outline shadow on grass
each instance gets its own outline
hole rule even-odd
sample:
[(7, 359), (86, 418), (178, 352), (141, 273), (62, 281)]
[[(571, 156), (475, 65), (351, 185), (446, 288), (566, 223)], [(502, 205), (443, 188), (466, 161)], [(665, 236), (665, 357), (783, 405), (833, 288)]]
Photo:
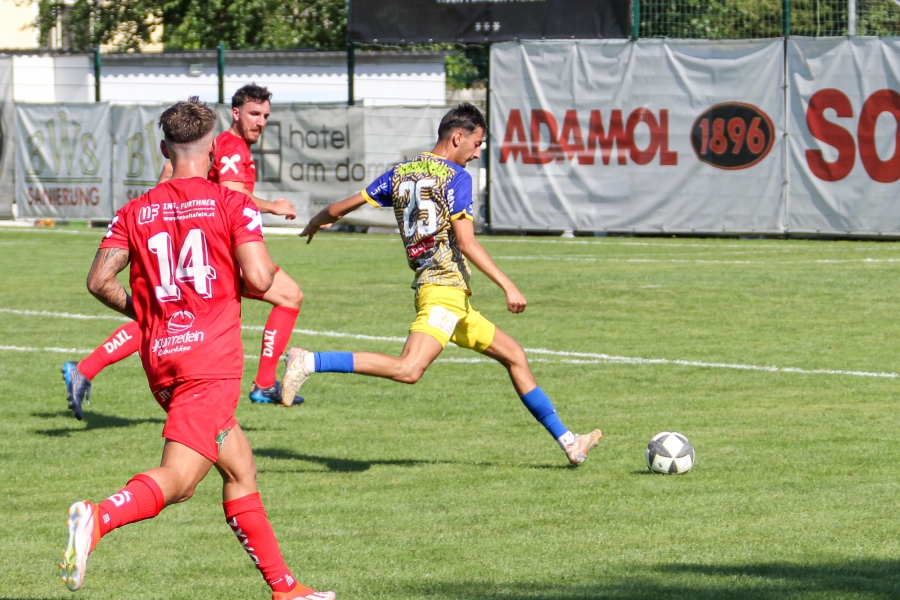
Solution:
[(134, 419), (125, 418), (113, 415), (106, 415), (94, 412), (84, 412), (83, 427), (74, 418), (71, 412), (67, 411), (39, 413), (32, 413), (32, 416), (45, 419), (55, 419), (59, 417), (66, 417), (74, 427), (66, 427), (40, 430), (36, 430), (35, 434), (51, 437), (67, 437), (74, 433), (79, 433), (92, 430), (129, 427), (142, 424), (165, 424), (165, 418), (153, 417)]
[(499, 584), (452, 582), (438, 582), (408, 590), (414, 594), (438, 600), (460, 600), (474, 598), (481, 600), (727, 600), (783, 600), (793, 598), (860, 598), (883, 600), (900, 598), (900, 560), (871, 560), (840, 563), (810, 564), (767, 563), (744, 565), (647, 565), (647, 578), (627, 578), (615, 577), (592, 584)]
[[(363, 460), (329, 457), (301, 454), (288, 450), (272, 448), (260, 448), (253, 451), (255, 456), (283, 460), (304, 461), (323, 465), (330, 471), (344, 473), (364, 472), (376, 465), (411, 467), (428, 465), (453, 464), (466, 464), (479, 467), (523, 467), (529, 469), (572, 469), (572, 465), (512, 464), (482, 461), (470, 463), (462, 463), (458, 461), (401, 459), (389, 460)], [(306, 472), (311, 471), (301, 469), (292, 472)]]
[(303, 461), (323, 465), (329, 470), (344, 473), (363, 472), (369, 470), (372, 466), (379, 465), (402, 466), (411, 467), (423, 465), (442, 464), (451, 464), (447, 461), (401, 459), (399, 460), (360, 460), (300, 454), (287, 450), (271, 448), (254, 449), (254, 456), (283, 460)]

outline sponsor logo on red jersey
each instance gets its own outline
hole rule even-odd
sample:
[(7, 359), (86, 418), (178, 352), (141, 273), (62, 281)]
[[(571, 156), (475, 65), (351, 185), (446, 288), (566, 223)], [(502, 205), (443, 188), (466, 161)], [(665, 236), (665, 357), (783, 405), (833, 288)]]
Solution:
[(170, 335), (175, 335), (186, 331), (192, 327), (195, 319), (195, 316), (189, 311), (183, 310), (175, 313), (170, 317), (167, 323), (167, 330)]

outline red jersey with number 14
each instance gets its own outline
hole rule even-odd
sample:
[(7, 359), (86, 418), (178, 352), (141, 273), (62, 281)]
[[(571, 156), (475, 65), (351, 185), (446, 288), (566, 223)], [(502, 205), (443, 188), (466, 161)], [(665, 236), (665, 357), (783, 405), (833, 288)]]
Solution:
[(168, 180), (118, 210), (100, 247), (121, 249), (130, 251), (130, 279), (134, 308), (142, 335), (141, 359), (152, 391), (187, 380), (238, 378), (242, 376), (243, 358), (240, 324), (240, 272), (234, 251), (240, 244), (263, 241), (260, 214), (249, 197), (200, 178)]
[(244, 139), (226, 130), (217, 136), (216, 141), (215, 159), (207, 178), (215, 183), (232, 182), (242, 183), (248, 193), (253, 194), (256, 178), (256, 167), (248, 144)]

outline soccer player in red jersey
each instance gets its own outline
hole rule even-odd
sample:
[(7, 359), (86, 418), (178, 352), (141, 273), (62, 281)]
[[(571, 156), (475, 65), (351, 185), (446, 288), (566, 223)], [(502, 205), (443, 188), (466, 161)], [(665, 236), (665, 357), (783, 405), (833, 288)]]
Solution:
[[(272, 590), (272, 600), (335, 600), (334, 592), (318, 592), (296, 582), (283, 559), (258, 491), (252, 450), (233, 414), (239, 401), (243, 358), (240, 324), (241, 290), (263, 296), (272, 285), (276, 270), (263, 241), (260, 213), (249, 197), (205, 180), (213, 153), (215, 113), (195, 97), (167, 109), (158, 120), (164, 132), (163, 152), (173, 163), (173, 177), (120, 209), (101, 244), (87, 279), (88, 290), (105, 305), (135, 320), (140, 328), (141, 358), (153, 395), (167, 414), (163, 435), (165, 442), (160, 466), (134, 476), (124, 488), (98, 504), (80, 500), (69, 507), (69, 538), (62, 565), (62, 580), (72, 592), (81, 588), (89, 555), (99, 540), (113, 529), (158, 515), (165, 506), (190, 499), (197, 485), (214, 465), (223, 478), (223, 504), (226, 520)], [(115, 277), (130, 263), (131, 297)]]
[[(284, 198), (271, 202), (253, 195), (256, 177), (256, 169), (249, 147), (258, 141), (267, 122), (271, 108), (271, 92), (255, 84), (249, 84), (237, 90), (232, 99), (232, 127), (216, 137), (216, 156), (208, 174), (209, 180), (249, 196), (261, 212), (282, 215), (289, 219), (296, 217), (293, 205)], [(253, 403), (270, 404), (281, 403), (281, 386), (276, 377), (277, 365), (288, 344), (301, 307), (303, 297), (301, 289), (291, 277), (276, 267), (275, 283), (265, 295), (248, 297), (265, 301), (273, 305), (263, 332), (259, 366), (249, 396)], [(69, 406), (78, 420), (82, 418), (84, 400), (89, 400), (92, 380), (102, 369), (123, 359), (137, 351), (140, 345), (139, 332), (136, 323), (126, 323), (111, 334), (106, 341), (78, 363), (65, 362), (62, 369), (66, 385)], [(172, 169), (171, 162), (166, 162), (158, 182), (163, 183), (171, 177)], [(293, 399), (294, 405), (302, 403), (302, 398), (298, 396)]]

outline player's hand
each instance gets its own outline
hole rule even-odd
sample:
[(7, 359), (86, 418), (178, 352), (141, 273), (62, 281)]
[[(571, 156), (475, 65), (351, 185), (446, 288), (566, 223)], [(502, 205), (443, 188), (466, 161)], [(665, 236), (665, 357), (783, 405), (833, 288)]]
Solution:
[(302, 237), (307, 236), (307, 244), (309, 244), (314, 236), (319, 230), (324, 229), (330, 228), (334, 223), (330, 223), (316, 224), (312, 221), (310, 221), (298, 236)]
[(288, 220), (292, 220), (296, 219), (296, 212), (292, 203), (288, 199), (280, 198), (272, 202), (272, 214), (276, 215), (283, 216)]
[(515, 313), (520, 313), (524, 311), (528, 302), (521, 293), (516, 289), (506, 292), (507, 300), (507, 307), (510, 312)]

